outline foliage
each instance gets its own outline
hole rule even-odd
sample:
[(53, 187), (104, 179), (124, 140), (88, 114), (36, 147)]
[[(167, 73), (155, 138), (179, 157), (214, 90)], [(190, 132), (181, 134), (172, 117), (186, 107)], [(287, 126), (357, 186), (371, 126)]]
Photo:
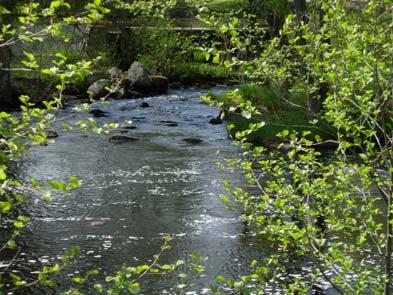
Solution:
[[(54, 123), (62, 123), (65, 130), (78, 128), (87, 135), (91, 130), (97, 134), (109, 133), (111, 129), (117, 128), (120, 124), (110, 123), (99, 125), (94, 119), (80, 120), (72, 124), (68, 120), (80, 112), (87, 112), (97, 103), (92, 101), (88, 104), (81, 104), (74, 108), (74, 112), (66, 117), (58, 118), (63, 103), (64, 93), (70, 85), (81, 83), (103, 57), (97, 56), (91, 58), (83, 52), (57, 50), (53, 48), (46, 53), (47, 60), (43, 62), (32, 52), (24, 50), (24, 57), (17, 66), (19, 71), (25, 73), (27, 79), (37, 75), (54, 87), (53, 96), (39, 104), (34, 103), (35, 98), (24, 95), (20, 96), (20, 112), (16, 113), (0, 112), (1, 149), (0, 154), (0, 223), (6, 227), (2, 229), (0, 253), (9, 258), (8, 264), (2, 271), (0, 277), (0, 292), (18, 292), (38, 285), (50, 288), (55, 287), (57, 275), (71, 265), (73, 258), (79, 254), (79, 248), (75, 246), (67, 253), (58, 257), (58, 262), (42, 268), (35, 274), (36, 278), (27, 279), (13, 271), (22, 247), (19, 243), (19, 237), (30, 221), (21, 208), (27, 200), (38, 196), (39, 201), (50, 202), (54, 197), (54, 190), (72, 198), (74, 191), (80, 188), (82, 181), (72, 176), (66, 181), (51, 180), (46, 183), (40, 183), (32, 178), (28, 184), (17, 180), (13, 177), (11, 166), (23, 156), (30, 146), (50, 143), (48, 130)], [(84, 4), (81, 10), (64, 1), (50, 1), (42, 6), (37, 2), (19, 3), (15, 6), (0, 7), (0, 17), (11, 13), (10, 9), (14, 9), (19, 15), (18, 19), (8, 24), (4, 24), (0, 39), (0, 47), (19, 46), (30, 48), (25, 44), (42, 43), (53, 37), (59, 42), (69, 42), (69, 26), (94, 25), (96, 21), (101, 20), (109, 11), (100, 0), (94, 0)], [(160, 253), (154, 257), (152, 263), (148, 265), (124, 266), (111, 276), (106, 276), (106, 283), (95, 283), (95, 277), (104, 275), (98, 270), (93, 269), (84, 274), (70, 277), (70, 288), (61, 294), (82, 294), (87, 290), (97, 293), (114, 294), (139, 294), (143, 288), (139, 283), (145, 275), (163, 274), (174, 271), (203, 272), (205, 268), (200, 264), (204, 259), (195, 253), (191, 253), (189, 265), (180, 260), (173, 264), (161, 264), (160, 259), (163, 252), (169, 250), (172, 237), (165, 237)], [(182, 292), (189, 287), (188, 279), (190, 275), (180, 272), (178, 289)], [(14, 65), (9, 70), (16, 70)], [(110, 94), (117, 89), (111, 89)], [(100, 99), (105, 100), (109, 95)]]
[[(264, 44), (239, 32), (251, 28), (235, 17), (228, 23), (228, 15), (242, 15), (238, 10), (225, 15), (204, 10), (202, 0), (199, 5), (201, 17), (221, 34), (224, 45), (216, 44), (205, 52), (205, 59), (219, 66), (178, 62), (174, 70), (185, 80), (233, 78), (235, 74), (228, 69), (241, 69), (244, 75), (264, 86), (247, 85), (227, 94), (220, 102), (240, 125), (247, 125), (235, 131), (234, 136), (244, 149), (243, 158), (231, 162), (244, 170), (247, 179), (258, 191), (227, 185), (228, 194), (221, 197), (228, 203), (231, 197), (244, 208), (243, 221), (275, 250), (275, 254), (251, 265), (252, 273), (236, 280), (219, 276), (211, 291), (217, 294), (227, 293), (262, 294), (277, 290), (285, 294), (307, 294), (312, 288), (326, 285), (342, 294), (391, 294), (392, 283), (393, 217), (393, 161), (392, 50), (391, 1), (365, 1), (354, 7), (351, 0), (314, 1), (309, 6), (309, 21), (305, 24), (289, 14), (280, 36)], [(21, 158), (29, 146), (48, 142), (47, 129), (56, 121), (66, 86), (82, 81), (100, 58), (89, 59), (85, 56), (72, 57), (60, 52), (54, 53), (49, 64), (41, 64), (33, 53), (25, 50), (22, 65), (24, 70), (42, 75), (55, 82), (56, 94), (39, 109), (28, 96), (20, 96), (22, 105), (20, 114), (0, 112), (0, 219), (10, 230), (0, 250), (13, 252), (16, 258), (19, 252), (18, 237), (30, 220), (17, 209), (25, 202), (27, 192), (41, 192), (43, 200), (51, 200), (53, 189), (69, 195), (80, 187), (81, 181), (71, 176), (66, 182), (52, 181), (40, 183), (33, 179), (27, 184), (13, 179), (9, 164)], [(0, 7), (0, 17), (3, 22), (0, 37), (0, 49), (23, 43), (44, 42), (49, 35), (69, 42), (67, 27), (81, 24), (92, 25), (110, 12), (102, 0), (89, 1), (78, 14), (67, 1), (56, 0), (40, 6), (38, 2), (12, 2)], [(173, 271), (185, 262), (160, 265), (157, 255), (152, 264), (123, 268), (108, 278), (109, 286), (94, 285), (95, 291), (116, 294), (124, 292), (136, 294), (140, 292), (139, 278), (148, 273)], [(13, 260), (0, 279), (12, 282), (12, 291), (38, 284), (52, 286), (54, 275), (68, 266), (72, 257), (78, 254), (78, 248), (73, 248), (57, 264), (42, 269), (35, 280), (29, 282), (10, 271)], [(175, 1), (116, 1), (108, 4), (131, 15), (166, 17), (168, 9), (174, 7)], [(147, 61), (152, 56), (164, 62), (156, 70), (168, 71), (172, 56), (180, 40), (169, 32), (160, 45), (150, 47), (150, 55), (139, 57)], [(292, 123), (289, 127), (271, 128), (260, 136), (278, 136), (280, 140), (275, 148), (269, 149), (250, 145), (246, 140), (270, 123)], [(311, 127), (326, 123), (334, 128), (335, 135), (328, 139), (337, 146), (328, 156), (315, 149), (326, 141), (322, 134), (311, 132)], [(80, 121), (72, 127), (62, 118), (65, 128), (91, 129), (98, 133), (107, 132), (117, 124), (99, 126), (94, 120)], [(72, 277), (73, 288), (67, 294), (81, 294), (90, 277), (98, 274), (93, 270), (84, 277)], [(203, 272), (202, 258), (196, 254), (191, 254), (193, 271)], [(301, 112), (294, 111), (288, 104), (300, 104)], [(307, 128), (296, 129), (295, 122), (307, 123)], [(275, 121), (275, 110), (283, 112), (284, 116)], [(162, 33), (153, 32), (153, 41), (158, 40)], [(9, 22), (11, 12), (17, 12), (18, 17)], [(78, 110), (89, 110), (90, 105), (81, 105)], [(161, 250), (168, 250), (169, 237)], [(178, 288), (182, 290), (188, 285), (180, 283)], [(305, 265), (304, 269), (298, 269), (293, 265)]]
[(225, 68), (220, 66), (205, 64), (207, 63), (182, 63), (177, 65), (174, 71), (174, 75), (177, 76), (180, 81), (186, 83), (202, 83), (207, 81), (214, 82), (224, 82), (229, 80), (238, 79), (240, 78), (238, 73), (229, 71)]
[[(2, 270), (0, 278), (0, 290), (14, 292), (20, 289), (29, 288), (38, 284), (52, 288), (55, 284), (55, 278), (58, 273), (70, 265), (71, 259), (79, 253), (79, 249), (74, 247), (59, 259), (59, 262), (51, 266), (44, 266), (36, 275), (36, 279), (29, 280), (13, 272), (14, 264), (17, 260), (22, 248), (18, 243), (18, 238), (29, 223), (29, 218), (25, 216), (21, 207), (27, 200), (37, 196), (43, 201), (51, 201), (53, 197), (53, 191), (58, 191), (70, 197), (83, 183), (75, 177), (71, 177), (65, 182), (51, 180), (46, 183), (38, 183), (35, 179), (31, 179), (29, 183), (24, 183), (14, 178), (11, 169), (12, 163), (19, 160), (30, 146), (44, 144), (50, 142), (47, 131), (53, 123), (62, 122), (65, 129), (78, 128), (85, 132), (91, 130), (97, 133), (107, 133), (118, 124), (107, 124), (100, 126), (92, 119), (77, 121), (74, 126), (66, 121), (80, 111), (88, 111), (91, 105), (85, 104), (75, 108), (75, 113), (65, 118), (57, 118), (63, 102), (63, 93), (69, 85), (81, 82), (89, 73), (100, 57), (89, 59), (83, 54), (76, 56), (61, 51), (53, 52), (49, 56), (51, 60), (41, 64), (34, 54), (25, 50), (23, 59), (18, 70), (33, 74), (38, 73), (53, 83), (55, 91), (54, 96), (38, 105), (33, 102), (34, 98), (23, 95), (19, 97), (21, 104), (19, 113), (0, 112), (0, 119), (1, 149), (0, 154), (0, 221), (3, 227), (0, 250), (1, 254), (9, 257), (8, 265)], [(58, 13), (72, 8), (66, 1), (51, 1), (47, 7), (41, 7), (38, 2), (19, 3), (13, 8), (20, 16), (11, 23), (3, 23), (0, 35), (0, 47), (19, 46), (29, 43), (42, 43), (49, 37), (55, 37), (64, 42), (69, 42), (68, 26), (84, 24), (90, 25), (103, 18), (108, 9), (101, 5), (101, 1), (95, 0), (85, 4), (82, 11), (76, 16), (70, 14), (60, 17)], [(138, 278), (151, 271), (153, 267), (168, 270), (176, 268), (160, 266), (157, 258), (154, 264), (147, 267), (143, 266), (122, 270), (110, 279), (115, 282), (108, 292), (118, 295), (118, 288), (126, 288), (135, 295), (140, 288), (135, 278), (131, 281), (117, 278), (123, 277), (123, 271), (128, 271)], [(93, 270), (84, 277), (73, 277), (72, 282), (79, 286), (98, 273), (97, 269)], [(0, 6), (0, 16), (11, 14), (10, 10)], [(81, 294), (80, 287), (69, 289), (68, 294)], [(169, 237), (163, 247), (163, 251), (168, 249)]]
[(155, 72), (165, 75), (171, 75), (176, 69), (177, 65), (187, 60), (188, 51), (193, 47), (191, 40), (187, 37), (171, 29), (173, 28), (172, 22), (165, 21), (158, 24), (159, 28), (144, 29), (138, 32), (134, 32), (133, 35), (137, 35), (136, 41), (139, 39), (137, 51), (138, 53), (136, 57), (139, 61), (145, 64)]
[[(268, 240), (278, 252), (262, 261), (253, 264), (252, 274), (235, 281), (219, 277), (219, 286), (246, 293), (268, 293), (272, 289), (287, 294), (306, 294), (312, 289), (327, 286), (340, 294), (391, 294), (392, 276), (392, 222), (393, 175), (392, 88), (391, 29), (391, 1), (368, 1), (355, 6), (349, 1), (316, 1), (309, 8), (310, 22), (298, 23), (294, 14), (288, 17), (280, 37), (272, 40), (258, 59), (248, 62), (250, 75), (264, 83), (279, 89), (289, 98), (304, 90), (312, 124), (323, 120), (336, 129), (335, 143), (337, 148), (329, 156), (321, 154), (315, 147), (322, 143), (322, 138), (307, 131), (301, 132), (283, 130), (278, 135), (282, 140), (278, 147), (269, 150), (259, 147), (252, 147), (246, 143), (247, 136), (265, 124), (251, 124), (248, 130), (238, 133), (237, 137), (245, 149), (243, 161), (234, 161), (235, 166), (241, 165), (249, 182), (259, 189), (258, 193), (250, 192), (245, 188), (228, 188), (235, 200), (242, 205), (244, 211), (243, 220), (260, 236)], [(251, 102), (239, 105), (245, 119), (257, 113)], [(323, 106), (317, 110), (311, 106), (316, 100)], [(297, 264), (305, 265), (303, 270), (292, 267)], [(229, 200), (229, 196), (223, 196), (223, 200)], [(218, 292), (224, 290), (216, 286)]]
[[(310, 122), (310, 117), (307, 110), (306, 100), (304, 94), (299, 94), (294, 97), (286, 100), (284, 94), (269, 87), (256, 84), (244, 84), (222, 95), (216, 95), (212, 92), (208, 96), (204, 98), (206, 102), (218, 104), (222, 107), (224, 116), (228, 119), (228, 131), (232, 138), (239, 138), (239, 134), (249, 129), (249, 125), (264, 121), (264, 127), (254, 130), (247, 135), (246, 141), (255, 145), (271, 146), (283, 141), (275, 135), (285, 130), (301, 132), (305, 131), (309, 131), (311, 136), (319, 136), (325, 140), (335, 138), (335, 129), (323, 120), (314, 123)], [(243, 106), (249, 103), (256, 108), (257, 113), (244, 113)]]

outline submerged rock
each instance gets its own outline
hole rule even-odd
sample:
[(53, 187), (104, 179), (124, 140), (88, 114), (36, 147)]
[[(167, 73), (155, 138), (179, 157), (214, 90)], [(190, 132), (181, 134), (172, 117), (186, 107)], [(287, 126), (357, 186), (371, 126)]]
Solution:
[(147, 108), (151, 106), (146, 102), (142, 102), (139, 106), (142, 108)]
[(127, 111), (135, 109), (135, 105), (123, 105), (125, 106), (121, 106), (120, 109), (122, 111)]
[(175, 127), (179, 125), (177, 122), (168, 120), (160, 120), (162, 121), (158, 121), (158, 122), (163, 124), (169, 127)]
[(187, 143), (195, 145), (195, 144), (199, 144), (203, 142), (203, 140), (196, 138), (186, 138), (181, 141), (183, 141)]
[(166, 125), (166, 126), (171, 127), (177, 127), (178, 125), (178, 123), (169, 123), (167, 124)]
[(157, 122), (159, 122), (165, 124), (177, 124), (177, 122), (168, 120), (161, 120)]
[(93, 109), (92, 111), (91, 109), (89, 113), (93, 115), (95, 117), (108, 117), (107, 112), (103, 111), (99, 109)]
[(217, 118), (213, 118), (208, 122), (213, 125), (218, 125), (223, 123), (222, 119), (219, 117), (215, 117)]
[(110, 138), (109, 141), (113, 143), (119, 143), (134, 142), (139, 140), (138, 138), (128, 137), (130, 136), (119, 135), (115, 135)]

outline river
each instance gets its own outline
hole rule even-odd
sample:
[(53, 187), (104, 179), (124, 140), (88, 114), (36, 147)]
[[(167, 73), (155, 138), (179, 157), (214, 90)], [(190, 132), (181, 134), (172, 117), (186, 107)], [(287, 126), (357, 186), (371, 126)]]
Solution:
[[(131, 121), (135, 129), (123, 130), (123, 135), (135, 137), (139, 141), (117, 144), (109, 141), (110, 136), (120, 134), (119, 129), (108, 135), (91, 135), (86, 137), (79, 130), (63, 131), (59, 126), (55, 128), (60, 136), (47, 146), (33, 147), (24, 158), (18, 168), (18, 177), (23, 180), (33, 177), (42, 182), (52, 179), (66, 180), (69, 176), (75, 176), (83, 180), (83, 186), (70, 196), (58, 193), (52, 202), (30, 200), (27, 214), (33, 219), (22, 237), (22, 252), (18, 259), (19, 270), (26, 276), (33, 278), (37, 270), (44, 265), (56, 263), (59, 255), (65, 252), (73, 245), (81, 247), (81, 255), (77, 257), (71, 267), (67, 268), (58, 279), (58, 284), (52, 289), (29, 289), (26, 294), (56, 294), (67, 289), (72, 275), (81, 275), (93, 268), (99, 268), (102, 274), (96, 280), (101, 280), (106, 275), (111, 275), (123, 265), (128, 266), (147, 263), (160, 251), (163, 235), (173, 235), (172, 249), (164, 254), (163, 262), (174, 262), (179, 259), (187, 259), (189, 253), (196, 252), (209, 258), (205, 262), (206, 272), (192, 277), (194, 284), (186, 294), (203, 294), (219, 273), (233, 278), (247, 272), (250, 261), (263, 255), (263, 249), (255, 245), (254, 238), (244, 234), (243, 224), (239, 219), (239, 210), (228, 210), (218, 197), (224, 191), (223, 180), (228, 178), (237, 183), (244, 183), (240, 175), (227, 168), (219, 169), (216, 163), (238, 155), (239, 151), (227, 137), (225, 125), (210, 125), (209, 120), (219, 115), (219, 109), (203, 104), (199, 98), (208, 92), (202, 90), (191, 89), (172, 91), (167, 95), (143, 99), (151, 106), (146, 108), (140, 107), (142, 100), (118, 100), (94, 107), (108, 113), (108, 117), (96, 118), (98, 125), (111, 122)], [(177, 274), (163, 276), (148, 276), (141, 281), (144, 294), (176, 294)], [(185, 142), (185, 138), (203, 139), (203, 143), (193, 144)], [(72, 120), (92, 117), (87, 112), (75, 116)], [(72, 107), (67, 107), (61, 116), (68, 116), (72, 111)]]

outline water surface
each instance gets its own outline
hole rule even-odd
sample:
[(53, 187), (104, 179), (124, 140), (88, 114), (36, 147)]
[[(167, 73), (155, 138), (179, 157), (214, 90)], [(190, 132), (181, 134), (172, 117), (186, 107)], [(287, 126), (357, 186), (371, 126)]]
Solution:
[[(95, 107), (108, 112), (109, 117), (97, 118), (98, 124), (129, 121), (136, 129), (123, 130), (123, 135), (139, 138), (136, 142), (117, 144), (109, 142), (110, 136), (121, 134), (119, 129), (110, 135), (92, 135), (87, 137), (78, 131), (65, 132), (55, 127), (60, 136), (50, 145), (32, 148), (19, 167), (19, 178), (26, 180), (34, 176), (39, 182), (54, 179), (66, 180), (70, 176), (75, 176), (83, 180), (83, 187), (70, 196), (60, 194), (51, 202), (34, 201), (27, 210), (33, 221), (23, 239), (23, 252), (19, 259), (20, 270), (26, 275), (33, 277), (36, 270), (44, 265), (57, 262), (59, 254), (66, 252), (72, 245), (79, 245), (82, 251), (71, 268), (63, 273), (58, 285), (52, 290), (35, 289), (35, 293), (56, 293), (67, 288), (69, 275), (80, 274), (92, 268), (101, 268), (103, 275), (110, 275), (122, 265), (133, 265), (147, 263), (153, 255), (159, 253), (163, 235), (174, 236), (173, 249), (164, 255), (163, 261), (170, 262), (187, 258), (187, 253), (196, 252), (207, 257), (205, 274), (194, 276), (195, 286), (191, 289), (198, 294), (203, 293), (218, 274), (237, 276), (248, 270), (248, 263), (262, 253), (256, 248), (251, 238), (243, 235), (243, 226), (237, 210), (229, 211), (219, 199), (219, 195), (224, 192), (222, 181), (228, 177), (236, 182), (241, 182), (240, 176), (232, 171), (218, 169), (216, 163), (238, 155), (239, 151), (229, 141), (224, 125), (210, 125), (209, 120), (219, 114), (219, 110), (201, 103), (200, 96), (207, 93), (196, 90), (179, 90), (163, 96), (143, 99), (150, 104), (149, 108), (140, 108), (141, 100), (119, 100)], [(161, 277), (150, 276), (142, 282), (145, 294), (176, 294), (177, 276), (173, 275)], [(203, 139), (202, 143), (194, 145), (183, 142), (184, 137)], [(90, 114), (79, 114), (71, 120), (89, 118)], [(71, 107), (64, 111), (65, 116), (71, 113)]]

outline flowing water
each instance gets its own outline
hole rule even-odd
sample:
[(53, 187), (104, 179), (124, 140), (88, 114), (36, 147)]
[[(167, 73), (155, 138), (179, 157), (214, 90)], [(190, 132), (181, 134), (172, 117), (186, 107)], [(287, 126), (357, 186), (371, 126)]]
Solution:
[[(202, 294), (218, 274), (235, 277), (247, 271), (250, 261), (263, 254), (263, 250), (255, 246), (252, 238), (246, 236), (237, 210), (229, 211), (218, 196), (225, 191), (221, 182), (228, 177), (236, 182), (241, 182), (241, 176), (227, 169), (218, 169), (216, 164), (226, 158), (236, 157), (240, 151), (228, 140), (224, 124), (210, 125), (209, 120), (218, 115), (219, 109), (202, 104), (199, 97), (207, 92), (196, 90), (178, 90), (163, 96), (144, 99), (151, 106), (147, 108), (140, 107), (141, 100), (119, 100), (95, 107), (108, 112), (108, 117), (96, 118), (98, 124), (113, 122), (131, 121), (136, 128), (124, 130), (122, 135), (138, 138), (138, 141), (118, 144), (109, 141), (110, 136), (121, 134), (119, 130), (107, 135), (93, 135), (86, 137), (79, 131), (65, 132), (58, 128), (59, 137), (52, 144), (32, 148), (18, 168), (18, 177), (25, 180), (34, 177), (39, 181), (54, 179), (64, 180), (73, 175), (83, 180), (83, 187), (70, 196), (58, 194), (52, 202), (35, 201), (30, 204), (27, 214), (32, 218), (32, 223), (23, 236), (23, 249), (18, 261), (20, 271), (31, 278), (41, 266), (56, 262), (59, 256), (75, 244), (81, 247), (81, 255), (76, 258), (73, 266), (63, 272), (56, 287), (52, 289), (37, 289), (26, 291), (41, 294), (57, 293), (67, 288), (70, 275), (81, 275), (89, 269), (100, 268), (103, 276), (112, 274), (123, 265), (127, 266), (148, 263), (152, 256), (160, 251), (163, 235), (174, 236), (173, 249), (164, 254), (163, 261), (174, 262), (179, 259), (188, 259), (187, 255), (192, 252), (208, 257), (206, 273), (193, 276), (195, 284), (191, 289), (197, 294)], [(173, 274), (165, 276), (149, 276), (142, 281), (145, 294), (179, 294), (176, 290), (177, 276)], [(203, 143), (193, 144), (185, 142), (185, 138), (203, 139)], [(84, 113), (70, 120), (76, 120), (92, 116)], [(64, 110), (64, 117), (71, 113), (71, 107)]]

